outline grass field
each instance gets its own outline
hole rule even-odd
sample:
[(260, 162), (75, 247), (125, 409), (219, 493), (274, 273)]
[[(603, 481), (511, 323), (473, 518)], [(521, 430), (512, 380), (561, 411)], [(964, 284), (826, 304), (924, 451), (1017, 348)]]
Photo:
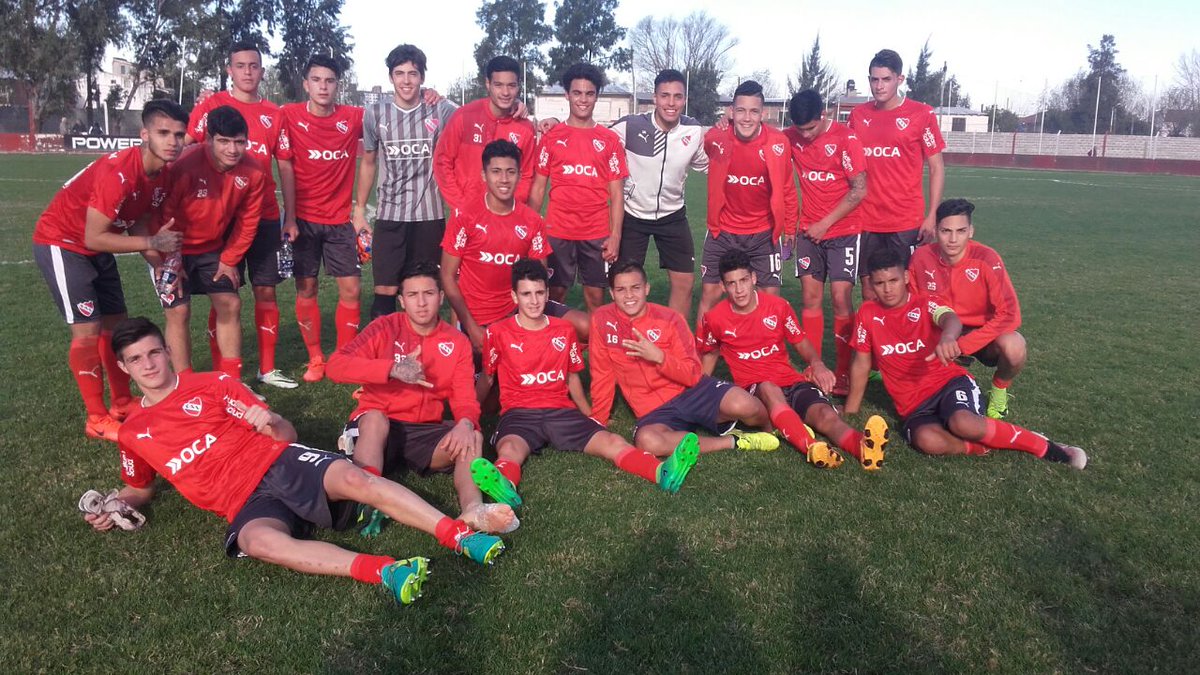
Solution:
[[(0, 663), (4, 671), (595, 672), (1193, 672), (1200, 657), (1200, 463), (1197, 459), (1200, 303), (1200, 182), (1193, 178), (948, 169), (947, 194), (976, 201), (977, 237), (1003, 253), (1021, 298), (1031, 364), (1015, 385), (1012, 421), (1088, 449), (1092, 462), (1083, 474), (1014, 452), (935, 461), (894, 441), (886, 470), (871, 475), (849, 464), (832, 473), (811, 469), (793, 452), (705, 455), (678, 496), (669, 497), (597, 460), (551, 452), (528, 463), (522, 488), (527, 505), (507, 554), (488, 570), (454, 557), (426, 536), (394, 526), (370, 542), (348, 533), (323, 537), (366, 552), (434, 557), (434, 572), (419, 603), (397, 608), (376, 589), (347, 580), (308, 577), (255, 562), (226, 560), (220, 546), (225, 524), (166, 491), (150, 510), (150, 525), (138, 534), (95, 534), (81, 521), (74, 504), (84, 490), (118, 485), (115, 446), (83, 438), (83, 411), (65, 361), (67, 336), (29, 252), (33, 223), (58, 186), (87, 158), (6, 156), (0, 164), (0, 348), (0, 462), (0, 580)], [(331, 448), (351, 405), (350, 387), (324, 383), (268, 393), (270, 404), (295, 423), (305, 443)], [(120, 259), (131, 313), (160, 317), (139, 258)], [(295, 291), (284, 285), (280, 366), (299, 374), (303, 350), (290, 307)], [(455, 505), (449, 477), (407, 482), (446, 511)], [(879, 411), (895, 423), (881, 391), (873, 384), (862, 416)], [(692, 223), (703, 223), (703, 179), (692, 180)], [(252, 333), (247, 322), (247, 373), (256, 367)], [(655, 269), (653, 300), (665, 301), (666, 284)], [(614, 428), (628, 434), (631, 416), (620, 406)], [(197, 366), (209, 361), (197, 322)], [(324, 308), (331, 315), (333, 287), (323, 285)], [(798, 285), (789, 279), (785, 294), (798, 301)]]

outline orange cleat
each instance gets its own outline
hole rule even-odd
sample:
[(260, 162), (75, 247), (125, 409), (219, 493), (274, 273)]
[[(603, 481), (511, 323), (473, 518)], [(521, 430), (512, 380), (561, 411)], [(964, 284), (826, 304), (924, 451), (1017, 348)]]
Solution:
[(138, 405), (132, 397), (119, 402), (114, 403), (110, 408), (108, 412), (109, 416), (118, 423), (123, 423), (128, 416), (135, 408)]
[(325, 362), (321, 359), (313, 359), (308, 362), (306, 370), (302, 378), (305, 382), (315, 383), (324, 379), (325, 373)]
[(110, 415), (106, 414), (104, 415), (89, 415), (85, 427), (85, 434), (91, 438), (113, 442), (117, 442), (121, 424)]

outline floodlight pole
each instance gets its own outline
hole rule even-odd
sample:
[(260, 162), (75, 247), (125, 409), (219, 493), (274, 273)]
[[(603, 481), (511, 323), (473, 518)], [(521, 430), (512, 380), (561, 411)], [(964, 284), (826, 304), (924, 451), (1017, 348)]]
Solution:
[(1098, 109), (1103, 78), (1102, 73), (1099, 77), (1098, 82), (1096, 99), (1094, 116), (1093, 135), (1092, 156), (1096, 156), (1096, 140), (1098, 125)]
[(1154, 159), (1154, 146), (1155, 136), (1154, 132), (1156, 107), (1157, 89), (1157, 76), (1156, 74), (1151, 103), (1150, 144), (1151, 142), (1151, 158)]

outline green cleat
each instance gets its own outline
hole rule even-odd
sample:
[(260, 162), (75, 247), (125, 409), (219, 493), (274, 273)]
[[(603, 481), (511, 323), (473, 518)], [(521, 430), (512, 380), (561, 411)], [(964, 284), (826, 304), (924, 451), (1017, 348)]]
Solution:
[(669, 457), (660, 464), (657, 483), (660, 488), (669, 493), (676, 494), (682, 486), (687, 475), (696, 463), (699, 455), (698, 437), (693, 433), (688, 433), (683, 438)]
[(428, 569), (429, 559), (422, 557), (416, 557), (408, 559), (395, 561), (381, 570), (381, 578), (382, 584), (393, 596), (397, 604), (407, 605), (422, 595), (421, 588), (429, 573)]
[(387, 515), (374, 507), (364, 504), (359, 504), (358, 509), (358, 515), (356, 523), (360, 536), (366, 538), (372, 538), (377, 536), (381, 533), (384, 522), (390, 518)]
[(736, 449), (747, 451), (772, 451), (777, 450), (780, 446), (780, 441), (773, 433), (763, 432), (747, 432), (736, 429), (732, 429), (727, 433), (736, 438), (735, 445)]
[(477, 458), (470, 464), (470, 472), (474, 482), (480, 491), (497, 501), (515, 508), (522, 504), (522, 500), (512, 482), (499, 471), (492, 462), (484, 458)]
[(1008, 394), (1007, 389), (998, 388), (993, 386), (989, 394), (988, 405), (986, 411), (986, 416), (990, 418), (999, 420), (1005, 418), (1008, 414)]
[(461, 536), (457, 542), (456, 552), (480, 564), (489, 565), (506, 549), (503, 542), (498, 536), (482, 533), (473, 532)]

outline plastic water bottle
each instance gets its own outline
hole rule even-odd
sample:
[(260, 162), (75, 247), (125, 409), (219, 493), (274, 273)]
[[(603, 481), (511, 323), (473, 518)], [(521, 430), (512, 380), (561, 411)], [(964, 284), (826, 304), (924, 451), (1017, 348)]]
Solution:
[(358, 255), (360, 264), (365, 264), (371, 260), (373, 235), (368, 229), (363, 229), (358, 233), (357, 240)]
[(173, 293), (173, 288), (178, 278), (182, 263), (182, 257), (180, 252), (176, 251), (168, 255), (162, 265), (156, 284), (156, 288), (159, 294), (164, 296)]
[(283, 279), (291, 278), (294, 273), (294, 252), (293, 245), (289, 237), (284, 237), (277, 252), (277, 267), (279, 277)]

